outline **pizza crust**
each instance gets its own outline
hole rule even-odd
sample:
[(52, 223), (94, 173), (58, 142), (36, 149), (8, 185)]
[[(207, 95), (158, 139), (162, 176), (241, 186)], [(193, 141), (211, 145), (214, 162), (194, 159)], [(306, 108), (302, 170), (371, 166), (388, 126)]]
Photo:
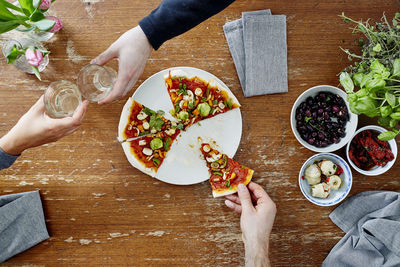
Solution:
[(156, 173), (156, 172), (153, 168), (149, 168), (147, 167), (136, 158), (132, 153), (130, 142), (125, 142), (121, 144), (123, 145), (122, 146), (126, 156), (131, 165), (133, 166), (144, 173), (152, 177), (155, 177)]
[(240, 108), (240, 104), (238, 100), (234, 94), (229, 90), (228, 90), (224, 87), (217, 81), (211, 78), (209, 82), (208, 82), (211, 87), (217, 87), (222, 91), (226, 92), (227, 93), (229, 98), (233, 100), (233, 103), (231, 104), (237, 104)]
[(125, 104), (122, 111), (118, 128), (118, 139), (120, 142), (126, 139), (124, 137), (124, 132), (127, 125), (129, 121), (130, 114), (131, 108), (133, 104), (133, 100), (132, 97), (130, 97)]
[[(237, 192), (237, 185), (233, 186), (232, 185), (232, 189), (220, 190), (217, 191), (217, 190), (214, 191), (213, 189), (212, 193), (214, 198), (229, 195)], [(249, 171), (243, 184), (247, 186), (251, 180), (254, 172), (252, 169), (249, 169)]]
[(184, 71), (180, 69), (174, 69), (169, 72), (168, 72), (164, 75), (164, 79), (170, 78), (169, 77), (170, 73), (172, 78), (174, 76), (181, 77), (185, 77), (190, 78), (188, 74)]

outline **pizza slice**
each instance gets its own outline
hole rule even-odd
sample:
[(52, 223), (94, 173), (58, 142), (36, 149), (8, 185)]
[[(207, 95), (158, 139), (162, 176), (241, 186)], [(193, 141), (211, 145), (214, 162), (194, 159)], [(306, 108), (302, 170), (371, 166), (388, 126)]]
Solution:
[(139, 167), (140, 170), (144, 171), (150, 175), (152, 173), (156, 173), (165, 158), (167, 153), (170, 149), (173, 142), (179, 134), (181, 130), (170, 128), (174, 130), (167, 131), (163, 131), (153, 134), (148, 135), (129, 141), (130, 145), (130, 154), (135, 158), (130, 160), (134, 165)]
[(168, 92), (174, 108), (171, 112), (172, 115), (180, 121), (183, 125), (187, 127), (197, 122), (226, 112), (232, 109), (240, 107), (235, 97), (230, 93), (222, 88), (216, 81), (212, 80), (208, 82), (197, 76), (190, 78), (182, 71), (178, 70), (174, 70), (169, 72), (168, 76), (164, 77)]
[(183, 128), (183, 125), (169, 120), (163, 117), (165, 111), (159, 110), (157, 112), (149, 108), (130, 98), (128, 101), (130, 106), (129, 111), (125, 116), (127, 116), (127, 120), (122, 133), (122, 140), (133, 138), (150, 134), (154, 134), (163, 131), (174, 133), (177, 128)]
[(217, 197), (232, 194), (237, 192), (237, 186), (241, 183), (246, 185), (251, 181), (254, 171), (242, 165), (236, 161), (214, 149), (207, 143), (202, 143), (200, 149), (206, 162), (209, 169), (210, 176), (209, 180), (212, 190), (213, 197)]

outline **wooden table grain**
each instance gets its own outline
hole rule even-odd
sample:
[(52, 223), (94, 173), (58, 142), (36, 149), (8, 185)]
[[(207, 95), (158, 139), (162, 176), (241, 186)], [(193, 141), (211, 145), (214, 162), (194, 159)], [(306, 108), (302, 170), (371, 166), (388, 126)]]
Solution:
[[(356, 48), (350, 28), (337, 15), (343, 12), (356, 19), (379, 19), (384, 11), (389, 18), (400, 8), (400, 0), (353, 1), (339, 0), (328, 1), (306, 0), (291, 1), (238, 0), (225, 10), (192, 30), (168, 42), (152, 54), (140, 79), (134, 89), (149, 76), (163, 69), (175, 66), (192, 66), (213, 73), (227, 84), (242, 104), (243, 132), (241, 143), (235, 159), (255, 170), (254, 181), (261, 184), (276, 203), (278, 210), (271, 238), (270, 258), (274, 266), (319, 266), (332, 248), (345, 234), (329, 220), (328, 215), (335, 207), (324, 208), (313, 205), (302, 196), (297, 183), (299, 169), (305, 160), (315, 153), (302, 147), (292, 134), (289, 118), (292, 104), (300, 93), (313, 86), (321, 84), (338, 85), (338, 72), (350, 62), (338, 46)], [(7, 261), (2, 266), (239, 266), (244, 265), (244, 253), (238, 216), (225, 207), (222, 199), (213, 199), (208, 182), (190, 186), (176, 186), (160, 182), (141, 173), (129, 164), (116, 137), (120, 113), (126, 98), (106, 106), (90, 105), (82, 126), (76, 133), (55, 143), (26, 151), (11, 168), (0, 172), (0, 195), (40, 189), (50, 239)], [(5, 134), (40, 96), (50, 82), (61, 79), (74, 80), (80, 68), (105, 49), (125, 31), (137, 25), (138, 21), (158, 5), (160, 1), (118, 0), (57, 0), (51, 11), (64, 20), (65, 28), (45, 45), (51, 52), (51, 61), (43, 75), (43, 83), (33, 77), (17, 71), (2, 60), (0, 66), (0, 134)], [(222, 28), (225, 23), (241, 17), (241, 12), (271, 8), (273, 14), (285, 14), (287, 18), (289, 93), (248, 98), (244, 98)], [(379, 177), (367, 177), (353, 171), (354, 181), (350, 195), (369, 190), (400, 190), (400, 164), (395, 164), (391, 170)], [(359, 126), (377, 122), (361, 116)], [(337, 154), (344, 156), (343, 148)], [(2, 35), (3, 40), (10, 35)]]

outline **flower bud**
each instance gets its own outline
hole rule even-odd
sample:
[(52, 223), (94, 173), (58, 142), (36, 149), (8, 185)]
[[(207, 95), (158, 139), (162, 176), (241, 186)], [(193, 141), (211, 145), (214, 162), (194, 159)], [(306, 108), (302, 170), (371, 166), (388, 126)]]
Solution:
[(55, 33), (62, 29), (64, 25), (61, 19), (58, 18), (53, 16), (47, 16), (46, 18), (50, 20), (52, 20), (56, 22), (52, 29), (50, 30), (49, 31), (49, 32), (54, 33)]
[(25, 53), (25, 56), (29, 64), (35, 67), (39, 67), (43, 60), (43, 55), (41, 51), (40, 50), (36, 50), (33, 48), (28, 48)]
[(51, 0), (42, 0), (40, 5), (39, 8), (40, 9), (46, 10), (50, 8), (51, 4)]

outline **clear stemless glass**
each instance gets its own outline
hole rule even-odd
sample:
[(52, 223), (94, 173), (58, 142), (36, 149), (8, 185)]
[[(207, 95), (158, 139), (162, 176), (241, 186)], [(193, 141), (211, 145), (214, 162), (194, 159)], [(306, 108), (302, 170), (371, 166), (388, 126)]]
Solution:
[(112, 88), (117, 77), (116, 71), (111, 68), (94, 64), (89, 64), (82, 68), (78, 75), (77, 85), (83, 97), (91, 102), (95, 102), (100, 101), (106, 98), (110, 92)]
[(47, 112), (54, 117), (58, 118), (72, 116), (75, 111), (79, 106), (81, 104), (82, 100), (81, 94), (77, 86), (73, 82), (62, 80), (51, 83), (45, 91), (44, 96), (44, 101)]

